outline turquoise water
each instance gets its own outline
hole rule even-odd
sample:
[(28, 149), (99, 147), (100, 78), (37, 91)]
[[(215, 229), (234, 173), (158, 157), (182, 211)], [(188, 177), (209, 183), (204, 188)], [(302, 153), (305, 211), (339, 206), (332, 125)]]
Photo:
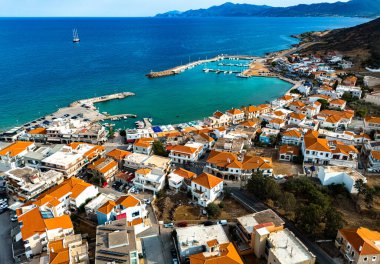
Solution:
[[(224, 110), (244, 105), (264, 103), (281, 96), (293, 85), (275, 78), (265, 78), (261, 77), (245, 79), (236, 77), (234, 74), (218, 74), (210, 72), (205, 74), (202, 70), (204, 66), (199, 66), (175, 76), (153, 79), (144, 79), (144, 85), (150, 89), (136, 89), (136, 96), (130, 97), (123, 100), (110, 101), (97, 104), (101, 112), (103, 111), (114, 114), (122, 114), (126, 113), (137, 114), (138, 118), (149, 117), (153, 117), (153, 124), (176, 124), (188, 121), (201, 119), (203, 117), (211, 115), (217, 110)], [(130, 119), (129, 121), (121, 120), (115, 123), (117, 127), (124, 128), (132, 126), (136, 120)], [(208, 64), (208, 68), (222, 69), (227, 67), (219, 67)], [(231, 71), (238, 68), (231, 67)]]
[[(151, 70), (162, 70), (191, 61), (220, 54), (235, 54), (262, 55), (268, 52), (287, 48), (298, 41), (288, 36), (308, 31), (338, 28), (356, 25), (369, 20), (358, 18), (336, 18), (206, 18), (184, 19), (124, 18), (0, 18), (0, 128), (6, 128), (26, 122), (49, 113), (78, 99), (125, 91), (135, 92), (136, 96), (120, 101), (115, 101), (99, 104), (101, 111), (106, 111), (112, 114), (121, 113), (134, 113), (141, 117), (153, 116), (155, 124), (175, 123), (197, 119), (210, 115), (217, 109), (223, 110), (235, 106), (263, 103), (279, 96), (289, 88), (289, 84), (275, 79), (254, 78), (247, 80), (224, 75), (204, 74), (200, 68), (195, 68), (180, 75), (161, 79), (148, 80), (144, 75)], [(82, 42), (76, 45), (71, 42), (71, 28), (77, 28)], [(129, 123), (120, 122), (119, 127), (126, 127)]]

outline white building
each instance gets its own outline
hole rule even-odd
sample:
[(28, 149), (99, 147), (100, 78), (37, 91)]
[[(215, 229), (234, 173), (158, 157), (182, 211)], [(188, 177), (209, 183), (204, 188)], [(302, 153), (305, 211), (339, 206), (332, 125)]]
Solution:
[(28, 152), (32, 150), (36, 147), (34, 143), (32, 142), (16, 141), (8, 145), (0, 150), (0, 171), (5, 171), (19, 167), (24, 165), (24, 161), (23, 158)]
[(164, 187), (165, 183), (165, 181), (166, 173), (161, 170), (157, 169), (143, 168), (136, 170), (135, 175), (133, 182), (135, 186), (144, 191), (147, 190), (153, 191), (154, 194), (159, 191)]
[(16, 196), (20, 201), (24, 202), (39, 195), (44, 191), (53, 186), (59, 184), (63, 182), (64, 178), (62, 173), (56, 171), (50, 170), (46, 172), (41, 172), (35, 169), (28, 167), (23, 167), (10, 170), (5, 173), (8, 191)]
[(219, 244), (223, 244), (229, 242), (228, 238), (224, 231), (223, 227), (220, 225), (214, 225), (208, 226), (200, 225), (191, 226), (180, 228), (176, 228), (177, 243), (177, 247), (179, 255), (181, 261), (185, 261), (186, 258), (192, 255), (203, 252), (205, 247), (209, 241), (217, 240)]
[(102, 146), (85, 143), (78, 143), (76, 142), (64, 147), (59, 151), (58, 151), (44, 159), (42, 161), (41, 167), (44, 168), (51, 169), (62, 172), (67, 179), (77, 174), (83, 167), (97, 158), (101, 156), (105, 153), (105, 148)]
[(287, 229), (278, 231), (270, 233), (267, 239), (268, 250), (267, 259), (267, 263), (270, 264), (278, 263), (281, 264), (315, 264), (316, 258), (307, 248), (292, 232)]
[(196, 162), (200, 157), (203, 153), (203, 144), (198, 143), (194, 142), (189, 142), (183, 146), (179, 145), (173, 146), (170, 151), (169, 157), (174, 163), (178, 163), (182, 164), (190, 162)]
[(191, 181), (191, 190), (193, 199), (195, 199), (200, 206), (206, 207), (210, 203), (214, 202), (223, 192), (223, 180), (213, 175), (207, 173), (203, 173)]
[(234, 108), (227, 111), (226, 110), (226, 115), (230, 117), (230, 119), (232, 122), (232, 124), (237, 124), (242, 122), (243, 120), (244, 122), (244, 112), (239, 109)]
[(185, 190), (190, 190), (191, 188), (191, 183), (192, 179), (196, 177), (196, 174), (190, 171), (186, 170), (182, 168), (177, 168), (177, 169), (173, 171), (168, 175), (169, 181), (169, 188), (172, 189), (176, 190), (177, 193), (181, 188)]
[(354, 186), (356, 181), (360, 179), (365, 183), (367, 182), (366, 178), (362, 174), (355, 170), (351, 168), (335, 166), (319, 166), (318, 169), (318, 177), (322, 185), (340, 184), (344, 184), (345, 188), (351, 193), (357, 193), (358, 191)]
[(336, 92), (341, 94), (341, 96), (346, 92), (351, 94), (352, 96), (360, 99), (362, 95), (362, 92), (361, 87), (353, 86), (338, 85), (336, 89)]

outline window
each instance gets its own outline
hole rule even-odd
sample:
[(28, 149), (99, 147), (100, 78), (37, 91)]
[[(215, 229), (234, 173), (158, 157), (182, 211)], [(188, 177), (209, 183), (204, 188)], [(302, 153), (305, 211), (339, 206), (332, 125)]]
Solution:
[(368, 259), (368, 257), (364, 257), (363, 260), (363, 261), (367, 261)]
[(132, 217), (140, 216), (139, 215), (140, 213), (141, 212), (137, 211), (132, 213)]
[(376, 261), (377, 257), (375, 256), (373, 256), (372, 259), (372, 261)]

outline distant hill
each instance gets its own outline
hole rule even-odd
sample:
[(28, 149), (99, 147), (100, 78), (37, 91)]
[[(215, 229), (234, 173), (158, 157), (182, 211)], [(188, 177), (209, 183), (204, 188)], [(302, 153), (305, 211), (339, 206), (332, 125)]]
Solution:
[(321, 37), (313, 38), (317, 43), (301, 51), (304, 52), (315, 52), (326, 53), (330, 51), (338, 51), (347, 56), (353, 59), (356, 64), (360, 64), (360, 66), (369, 66), (373, 68), (380, 68), (380, 18), (371, 21), (354, 27), (334, 30)]
[(260, 17), (278, 17), (309, 16), (349, 16), (372, 17), (380, 16), (380, 0), (352, 0), (348, 2), (324, 3), (313, 4), (307, 5), (303, 4), (287, 7), (274, 7), (263, 5), (240, 4), (236, 4), (228, 2), (219, 6), (215, 6), (205, 9), (189, 10), (184, 12), (174, 11), (156, 15), (156, 17), (249, 17), (253, 16)]

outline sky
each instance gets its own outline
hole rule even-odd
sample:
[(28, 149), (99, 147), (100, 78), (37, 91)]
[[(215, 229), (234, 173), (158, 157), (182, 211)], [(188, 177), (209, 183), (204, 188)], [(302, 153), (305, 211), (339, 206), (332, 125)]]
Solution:
[[(158, 13), (161, 13), (173, 10), (177, 10), (184, 11), (190, 9), (206, 8), (215, 5), (219, 5), (227, 2), (255, 4), (259, 5), (282, 6), (289, 6), (299, 4), (308, 4), (322, 2), (335, 2), (338, 0), (242, 0), (244, 1), (236, 0), (0, 0), (0, 17), (55, 17), (59, 16), (68, 17), (88, 16), (99, 17), (130, 17), (153, 16)], [(349, 0), (340, 0), (346, 2)]]

